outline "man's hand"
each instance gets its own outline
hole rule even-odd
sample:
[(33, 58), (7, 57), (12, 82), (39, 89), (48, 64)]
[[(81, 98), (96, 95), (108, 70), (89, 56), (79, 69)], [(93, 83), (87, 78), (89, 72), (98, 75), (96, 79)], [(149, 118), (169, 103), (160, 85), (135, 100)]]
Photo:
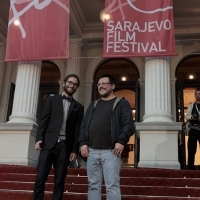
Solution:
[(42, 148), (41, 149), (40, 144), (44, 141), (39, 141), (35, 143), (35, 149), (37, 150), (41, 150)]
[(80, 151), (81, 149), (81, 154), (83, 157), (87, 157), (88, 159), (89, 156), (88, 145), (83, 145), (82, 147), (81, 145)]
[(124, 146), (122, 144), (118, 143), (117, 144), (116, 142), (115, 147), (113, 150), (113, 154), (116, 156), (121, 156), (122, 152), (124, 148)]
[(76, 153), (72, 153), (71, 152), (69, 161), (72, 162), (70, 161), (75, 161), (77, 157)]

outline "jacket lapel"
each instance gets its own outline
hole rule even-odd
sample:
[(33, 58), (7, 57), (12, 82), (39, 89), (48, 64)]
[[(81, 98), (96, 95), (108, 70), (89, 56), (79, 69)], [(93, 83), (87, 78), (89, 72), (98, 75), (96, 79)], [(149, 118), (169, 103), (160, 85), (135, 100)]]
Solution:
[(59, 97), (59, 104), (57, 105), (61, 105), (59, 107), (63, 117), (63, 105), (62, 94), (60, 94)]
[(72, 100), (70, 104), (69, 111), (68, 110), (67, 121), (76, 103), (74, 99), (72, 97)]

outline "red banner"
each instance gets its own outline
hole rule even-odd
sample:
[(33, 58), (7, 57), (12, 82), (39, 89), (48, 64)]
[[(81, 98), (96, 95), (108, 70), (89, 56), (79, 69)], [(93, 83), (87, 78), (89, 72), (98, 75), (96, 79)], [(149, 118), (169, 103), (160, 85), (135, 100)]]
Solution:
[(105, 13), (108, 19), (105, 20), (104, 25), (104, 38), (103, 57), (134, 57), (147, 56), (145, 57), (154, 56), (163, 56), (176, 55), (174, 29), (172, 0), (117, 0), (105, 0)]
[(13, 61), (36, 60), (63, 59), (69, 58), (69, 10), (70, 0), (10, 0), (10, 8), (8, 29), (7, 42), (6, 53), (6, 57), (5, 61)]

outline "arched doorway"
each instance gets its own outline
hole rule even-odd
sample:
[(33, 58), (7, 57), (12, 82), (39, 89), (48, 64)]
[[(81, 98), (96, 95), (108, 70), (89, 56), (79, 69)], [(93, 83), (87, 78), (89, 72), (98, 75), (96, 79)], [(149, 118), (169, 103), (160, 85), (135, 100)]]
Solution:
[[(129, 102), (131, 106), (131, 108), (136, 111), (135, 112), (134, 120), (139, 122), (140, 120), (140, 115), (139, 110), (140, 112), (139, 105), (139, 84), (138, 80), (140, 77), (139, 72), (137, 67), (134, 63), (127, 59), (121, 58), (118, 58), (114, 59), (110, 59), (103, 62), (97, 69), (94, 75), (94, 79), (92, 100), (98, 99), (99, 95), (97, 89), (96, 84), (98, 77), (102, 74), (110, 74), (114, 77), (116, 81), (116, 85), (115, 92), (123, 90), (125, 91), (120, 93), (126, 98)], [(132, 99), (130, 96), (130, 93), (126, 91), (133, 91)]]
[[(187, 108), (188, 107), (190, 103), (195, 101), (194, 94), (195, 90), (200, 87), (200, 55), (196, 54), (191, 55), (185, 57), (185, 58), (180, 61), (176, 69), (175, 75), (177, 79), (176, 84), (176, 119), (178, 122), (182, 122), (186, 121), (185, 116)], [(181, 133), (179, 137), (179, 160), (181, 164), (181, 168), (183, 169), (187, 168), (187, 146), (188, 134)], [(195, 166), (200, 166), (200, 155), (200, 151), (197, 151), (195, 162)]]
[[(93, 89), (92, 100), (96, 100), (100, 97), (96, 86), (97, 81), (99, 76), (103, 74), (110, 74), (115, 77), (116, 83), (116, 87), (114, 93), (116, 96), (121, 97), (125, 97), (128, 101), (131, 107), (134, 121), (140, 121), (140, 112), (139, 106), (140, 108), (140, 102), (139, 98), (140, 94), (139, 85), (138, 79), (140, 78), (139, 72), (137, 67), (134, 63), (127, 59), (121, 58), (117, 58), (115, 59), (109, 59), (104, 61), (97, 69), (94, 75)], [(128, 161), (129, 162), (125, 164), (123, 163), (122, 162), (123, 166), (137, 166), (138, 158), (138, 151), (139, 149), (137, 145), (138, 144), (137, 140), (137, 136), (133, 135), (128, 143), (129, 149), (130, 149)]]
[(53, 62), (47, 61), (43, 61), (42, 64), (40, 82), (39, 94), (38, 101), (37, 118), (37, 120), (39, 120), (41, 116), (43, 108), (46, 98), (50, 95), (54, 95), (59, 94), (59, 87), (60, 73), (59, 69)]

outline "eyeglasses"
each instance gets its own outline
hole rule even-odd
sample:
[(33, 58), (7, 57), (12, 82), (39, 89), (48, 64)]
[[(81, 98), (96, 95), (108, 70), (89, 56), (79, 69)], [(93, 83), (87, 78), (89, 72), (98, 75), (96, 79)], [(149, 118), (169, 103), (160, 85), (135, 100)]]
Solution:
[(103, 86), (107, 86), (107, 85), (112, 83), (107, 82), (101, 82), (103, 83), (99, 83), (98, 82), (97, 87), (100, 87), (102, 85)]
[(65, 81), (70, 85), (74, 85), (72, 86), (77, 88), (79, 85), (78, 84), (71, 81)]

